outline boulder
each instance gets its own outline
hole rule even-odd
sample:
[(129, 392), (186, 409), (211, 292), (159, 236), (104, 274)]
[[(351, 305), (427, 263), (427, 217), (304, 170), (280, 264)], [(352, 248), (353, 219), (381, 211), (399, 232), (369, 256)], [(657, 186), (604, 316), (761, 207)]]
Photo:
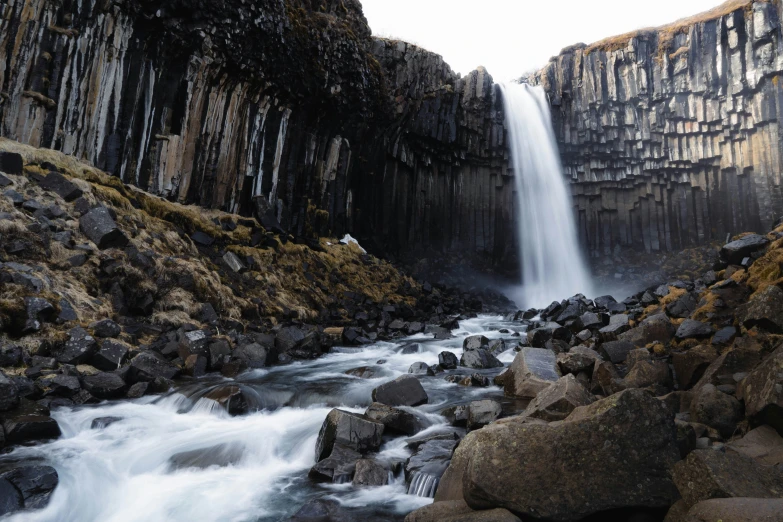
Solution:
[(489, 339), (482, 335), (474, 335), (468, 337), (464, 339), (463, 344), (463, 350), (467, 351), (485, 348), (489, 345)]
[(503, 365), (489, 350), (483, 349), (476, 349), (474, 350), (465, 351), (460, 359), (460, 365), (464, 367), (476, 369), (487, 369), (503, 367)]
[(130, 371), (130, 375), (133, 381), (139, 381), (150, 382), (161, 377), (165, 379), (173, 379), (180, 373), (179, 369), (157, 353), (150, 351), (144, 351), (132, 359)]
[(691, 293), (686, 293), (674, 301), (666, 305), (666, 311), (669, 316), (676, 318), (685, 318), (690, 316), (696, 309), (698, 305), (698, 299)]
[(127, 385), (120, 375), (114, 373), (102, 372), (95, 375), (88, 376), (83, 378), (84, 388), (97, 398), (102, 399), (112, 399), (122, 397), (127, 389)]
[(483, 400), (474, 401), (469, 404), (467, 408), (467, 427), (468, 431), (479, 429), (496, 420), (500, 415), (502, 411), (502, 407), (499, 402), (488, 399)]
[(624, 363), (629, 352), (637, 348), (636, 344), (626, 341), (619, 340), (617, 341), (611, 341), (603, 343), (599, 348), (604, 357), (614, 364)]
[(521, 522), (520, 519), (507, 510), (503, 509), (478, 510), (473, 510), (462, 500), (439, 502), (423, 507), (414, 511), (407, 515), (404, 522)]
[(79, 219), (80, 230), (101, 250), (109, 248), (124, 248), (128, 243), (128, 239), (123, 232), (119, 229), (110, 212), (106, 207), (96, 207), (88, 212)]
[(440, 479), (447, 468), (451, 459), (454, 449), (458, 442), (453, 439), (435, 439), (429, 440), (419, 446), (405, 464), (405, 478), (409, 483), (408, 494), (424, 497), (432, 497), (439, 483)]
[(708, 324), (698, 321), (690, 319), (686, 319), (678, 328), (675, 336), (677, 340), (694, 339), (701, 339), (711, 337), (715, 330)]
[(605, 326), (603, 321), (601, 317), (597, 314), (592, 312), (587, 312), (581, 315), (579, 319), (581, 324), (582, 328), (590, 330), (600, 329), (601, 327)]
[(392, 406), (416, 406), (428, 403), (428, 397), (417, 377), (410, 375), (403, 375), (392, 381), (386, 383), (376, 388), (372, 392), (372, 401)]
[(24, 161), (21, 155), (17, 153), (1, 151), (0, 154), (0, 171), (6, 174), (19, 175), (23, 174)]
[(637, 347), (645, 347), (651, 343), (658, 343), (667, 344), (672, 340), (676, 332), (676, 327), (671, 321), (667, 315), (662, 313), (648, 317), (641, 321), (638, 326), (618, 336), (618, 340), (632, 343)]
[(310, 501), (297, 511), (287, 522), (364, 522), (367, 518), (354, 515), (344, 510), (338, 501), (331, 499), (316, 499)]
[(675, 464), (672, 473), (672, 478), (686, 504), (692, 506), (699, 502), (713, 498), (747, 497), (756, 498), (780, 498), (783, 493), (783, 472), (775, 468), (763, 466), (750, 458), (733, 452), (724, 453), (710, 449), (694, 450), (683, 460)]
[(344, 446), (340, 444), (334, 444), (328, 456), (318, 462), (310, 469), (309, 476), (314, 480), (338, 483), (345, 483), (351, 481), (354, 475), (356, 463), (362, 458), (362, 454), (355, 450)]
[(691, 421), (706, 425), (717, 430), (725, 440), (731, 437), (743, 417), (743, 408), (741, 403), (735, 398), (718, 390), (713, 384), (707, 384), (696, 391), (690, 407), (690, 415)]
[(219, 364), (220, 354), (224, 354), (223, 357), (228, 354), (244, 362), (248, 368), (262, 368), (267, 366), (267, 361), (269, 354), (269, 349), (258, 343), (248, 343), (242, 344), (231, 353), (230, 348), (225, 340), (225, 345), (221, 345), (214, 343), (210, 344), (207, 348), (210, 358), (214, 363), (213, 367)]
[(63, 198), (66, 202), (70, 202), (74, 201), (83, 195), (83, 191), (74, 183), (58, 172), (50, 172), (38, 183), (42, 188), (54, 192)]
[(2, 424), (5, 434), (5, 440), (7, 444), (18, 444), (32, 441), (52, 439), (58, 438), (61, 433), (58, 425), (56, 421), (48, 416), (37, 414), (23, 414), (5, 418)]
[(382, 486), (388, 484), (389, 472), (383, 465), (374, 460), (368, 459), (361, 459), (356, 462), (355, 469), (355, 473), (353, 479), (353, 487), (365, 487)]
[(440, 414), (447, 419), (451, 425), (458, 427), (467, 427), (468, 411), (468, 405), (457, 405), (444, 409)]
[(721, 248), (720, 252), (720, 256), (723, 261), (729, 264), (738, 265), (742, 263), (743, 259), (764, 248), (769, 244), (769, 240), (763, 236), (755, 234), (750, 234), (740, 239), (728, 243)]
[(5, 374), (4, 372), (0, 371), (0, 411), (7, 411), (17, 407), (20, 401), (18, 388), (14, 381)]
[(685, 352), (672, 353), (672, 364), (674, 368), (679, 389), (686, 390), (695, 385), (704, 374), (705, 371), (714, 360), (718, 358), (718, 354), (714, 347), (707, 345), (699, 345)]
[(91, 360), (94, 355), (98, 352), (98, 346), (96, 340), (80, 327), (76, 327), (69, 331), (69, 338), (61, 349), (55, 353), (56, 360), (62, 364), (69, 364), (76, 365), (85, 363)]
[(422, 362), (418, 362), (412, 364), (409, 368), (408, 373), (415, 375), (434, 376), (434, 372), (426, 363)]
[(11, 514), (24, 508), (24, 503), (21, 494), (15, 486), (11, 484), (8, 480), (0, 478), (0, 516)]
[(506, 378), (504, 387), (506, 395), (524, 398), (534, 398), (538, 393), (558, 380), (561, 376), (555, 353), (545, 349), (525, 347), (519, 352), (510, 366), (511, 378)]
[(422, 418), (415, 414), (405, 410), (374, 402), (368, 408), (364, 414), (367, 418), (380, 423), (384, 425), (386, 431), (396, 432), (411, 436), (425, 428), (428, 423)]
[(330, 455), (335, 443), (361, 453), (377, 450), (380, 446), (384, 428), (383, 424), (374, 421), (364, 416), (337, 409), (333, 409), (327, 416), (318, 435), (315, 452), (317, 463)]
[(746, 415), (759, 421), (770, 424), (783, 434), (783, 415), (781, 415), (781, 407), (783, 407), (783, 345), (781, 345), (739, 383), (737, 395), (744, 400)]
[(436, 495), (436, 500), (459, 500), (451, 497), (461, 494), (472, 509), (505, 508), (520, 516), (558, 521), (577, 520), (595, 513), (624, 507), (647, 508), (667, 508), (677, 500), (678, 493), (669, 476), (670, 467), (679, 460), (674, 421), (670, 410), (661, 402), (640, 390), (627, 390), (613, 396), (576, 409), (563, 422), (548, 424), (532, 419), (513, 417), (500, 420), (482, 429), (469, 433), (456, 450), (452, 463)]
[(599, 334), (602, 340), (605, 342), (616, 340), (619, 335), (629, 330), (630, 329), (629, 316), (625, 314), (611, 315), (609, 324), (599, 330)]
[(42, 323), (51, 321), (55, 318), (56, 310), (54, 306), (45, 299), (37, 297), (26, 297), (24, 300), (26, 317), (23, 332), (28, 333), (40, 330), (42, 327)]
[(44, 465), (29, 465), (13, 469), (0, 475), (0, 479), (8, 480), (21, 494), (24, 504), (27, 509), (39, 509), (45, 507), (48, 503), (49, 498), (58, 484), (58, 475), (56, 471), (53, 467)]
[(615, 366), (610, 361), (601, 361), (595, 365), (590, 381), (591, 385), (590, 390), (593, 393), (609, 396), (626, 388)]
[(757, 326), (767, 331), (778, 334), (783, 333), (783, 291), (777, 286), (771, 285), (756, 294), (745, 304), (740, 306), (738, 310), (738, 318), (747, 329)]
[[(82, 389), (78, 377), (72, 375), (58, 374), (55, 377), (48, 381), (48, 386), (52, 394), (64, 397), (71, 397), (77, 394)], [(49, 379), (43, 379), (39, 382), (43, 381), (45, 382)]]
[(447, 351), (443, 351), (438, 355), (439, 360), (439, 364), (443, 370), (452, 370), (458, 368), (459, 361), (457, 357), (454, 353)]
[(110, 319), (105, 319), (91, 324), (90, 327), (92, 329), (95, 336), (103, 338), (111, 338), (119, 336), (122, 330), (118, 324)]
[(783, 462), (783, 439), (774, 428), (764, 425), (750, 431), (743, 437), (728, 443), (726, 446), (727, 451), (741, 454), (751, 458), (764, 465), (771, 466), (780, 466)]
[(563, 374), (577, 374), (581, 372), (586, 372), (591, 374), (596, 363), (601, 360), (601, 356), (593, 349), (582, 346), (576, 346), (566, 353), (557, 354), (557, 364)]
[(350, 369), (344, 372), (345, 374), (364, 379), (371, 379), (379, 377), (380, 371), (378, 368), (366, 367), (361, 367)]
[(232, 416), (246, 414), (249, 408), (248, 399), (241, 387), (234, 385), (220, 385), (210, 390), (202, 398), (213, 400), (223, 407)]
[(728, 326), (720, 329), (715, 334), (712, 339), (712, 344), (719, 347), (723, 347), (730, 346), (736, 337), (738, 332), (736, 328), (732, 326)]
[(113, 371), (118, 369), (124, 364), (128, 357), (129, 351), (127, 346), (115, 340), (107, 339), (102, 342), (98, 351), (92, 358), (90, 362), (94, 367), (104, 371)]
[(551, 421), (565, 420), (576, 407), (590, 405), (595, 399), (583, 385), (577, 381), (572, 373), (560, 378), (553, 384), (540, 392), (530, 403), (522, 415), (528, 417)]
[(687, 513), (683, 522), (783, 522), (783, 499), (755, 498), (717, 498), (700, 502), (693, 506)]
[(646, 388), (650, 387), (654, 388), (657, 394), (662, 394), (669, 390), (673, 387), (673, 380), (669, 364), (664, 360), (640, 360), (633, 365), (626, 376), (623, 381), (626, 388)]

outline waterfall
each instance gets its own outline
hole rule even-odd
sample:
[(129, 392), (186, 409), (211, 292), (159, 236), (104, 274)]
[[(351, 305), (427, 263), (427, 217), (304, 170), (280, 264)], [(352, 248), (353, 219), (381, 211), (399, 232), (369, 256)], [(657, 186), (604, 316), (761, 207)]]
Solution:
[(515, 177), (517, 207), (519, 212), (517, 228), (522, 284), (517, 300), (523, 307), (543, 307), (579, 293), (590, 294), (592, 285), (578, 243), (570, 193), (563, 175), (551, 122), (551, 116), (543, 88), (513, 83), (500, 85), (503, 96), (511, 159)]

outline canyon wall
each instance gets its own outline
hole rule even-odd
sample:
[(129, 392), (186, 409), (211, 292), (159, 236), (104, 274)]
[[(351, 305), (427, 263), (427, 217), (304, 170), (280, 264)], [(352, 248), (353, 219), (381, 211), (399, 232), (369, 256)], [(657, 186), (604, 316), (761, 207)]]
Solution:
[(528, 81), (544, 86), (549, 95), (566, 175), (571, 179), (581, 234), (592, 256), (603, 256), (623, 247), (648, 250), (674, 250), (712, 240), (723, 240), (728, 233), (768, 230), (783, 213), (781, 189), (783, 98), (783, 45), (778, 2), (739, 2), (735, 0), (703, 15), (656, 30), (645, 30), (599, 42), (590, 46), (579, 45), (566, 49)]
[(262, 216), (297, 235), (350, 232), (390, 254), (428, 247), (458, 250), (504, 260), (511, 226), (511, 183), (504, 174), (502, 118), (490, 76), (481, 69), (461, 79), (436, 55), (409, 44), (372, 38), (359, 3), (353, 0), (172, 1), (136, 0), (10, 0), (0, 6), (0, 133), (7, 138), (72, 154), (139, 187), (172, 200)]

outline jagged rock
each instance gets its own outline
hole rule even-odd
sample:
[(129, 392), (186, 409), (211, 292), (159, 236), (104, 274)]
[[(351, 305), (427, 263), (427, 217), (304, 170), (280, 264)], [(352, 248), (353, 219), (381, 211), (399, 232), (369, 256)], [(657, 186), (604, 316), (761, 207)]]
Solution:
[(527, 398), (533, 398), (544, 389), (559, 379), (561, 375), (558, 367), (555, 353), (545, 349), (525, 347), (516, 356), (510, 367), (511, 377), (505, 380), (505, 395)]
[(91, 210), (79, 219), (80, 229), (86, 236), (102, 250), (110, 248), (124, 248), (128, 243), (128, 239), (125, 235), (119, 228), (107, 208), (103, 207), (98, 207)]
[(672, 354), (672, 363), (675, 372), (678, 385), (681, 390), (689, 389), (697, 383), (711, 363), (719, 357), (714, 347), (707, 345), (699, 345), (685, 352), (677, 352)]
[(591, 312), (587, 312), (580, 316), (580, 321), (583, 328), (588, 329), (598, 329), (604, 326), (604, 322), (598, 314)]
[(64, 397), (71, 397), (76, 394), (81, 390), (81, 386), (78, 377), (62, 374), (58, 374), (48, 384), (52, 394)]
[(167, 379), (172, 379), (179, 374), (179, 369), (161, 356), (151, 351), (144, 351), (132, 359), (130, 374), (133, 377), (131, 382), (138, 381), (149, 382), (161, 377)]
[(103, 338), (113, 338), (119, 336), (122, 330), (118, 324), (110, 319), (105, 319), (89, 325), (94, 335)]
[(673, 338), (676, 332), (676, 327), (665, 314), (657, 314), (646, 318), (636, 327), (618, 336), (618, 341), (624, 341), (633, 343), (637, 347), (644, 347), (651, 343), (658, 342), (665, 344), (669, 343)]
[(678, 340), (693, 339), (701, 339), (709, 337), (714, 333), (714, 329), (708, 324), (698, 321), (690, 319), (686, 319), (678, 328), (675, 336)]
[(729, 438), (734, 432), (738, 423), (743, 418), (743, 411), (742, 404), (735, 398), (720, 391), (710, 383), (699, 389), (695, 394), (690, 409), (691, 420), (711, 427), (719, 431), (722, 437)]
[(353, 482), (353, 487), (365, 487), (382, 486), (388, 483), (389, 473), (387, 469), (382, 465), (375, 461), (370, 459), (361, 459), (356, 462), (355, 471)]
[(383, 404), (374, 402), (364, 413), (367, 418), (380, 423), (384, 425), (386, 430), (412, 436), (425, 428), (427, 424), (418, 416), (410, 412)]
[(63, 364), (71, 364), (76, 365), (85, 363), (91, 360), (94, 355), (98, 352), (98, 345), (94, 338), (88, 334), (85, 330), (80, 327), (76, 327), (69, 331), (69, 338), (62, 348), (56, 352), (55, 357), (57, 361)]
[(599, 349), (606, 358), (614, 364), (619, 364), (625, 362), (628, 353), (636, 348), (636, 345), (627, 341), (611, 341), (601, 344)]
[(439, 361), (439, 365), (445, 370), (452, 370), (458, 368), (459, 361), (457, 357), (454, 353), (447, 351), (443, 351), (438, 355)]
[(0, 347), (0, 367), (12, 367), (20, 365), (22, 362), (22, 348), (13, 344), (2, 344)]
[(463, 354), (460, 359), (460, 365), (464, 367), (476, 369), (488, 369), (501, 367), (504, 365), (498, 359), (487, 350), (483, 349), (476, 349), (463, 352)]
[(503, 410), (500, 403), (493, 400), (486, 399), (484, 400), (474, 401), (468, 404), (467, 411), (467, 427), (468, 431), (476, 430), (492, 422), (498, 418)]
[(45, 189), (54, 192), (63, 198), (65, 201), (70, 202), (74, 201), (83, 195), (83, 191), (75, 184), (62, 175), (56, 172), (49, 172), (39, 183), (40, 186)]
[(737, 391), (738, 397), (744, 399), (745, 409), (745, 414), (749, 417), (758, 419), (774, 426), (779, 432), (783, 433), (783, 422), (780, 409), (783, 408), (783, 346), (780, 346), (740, 382)]
[(778, 466), (783, 463), (783, 439), (774, 428), (764, 425), (750, 431), (743, 437), (728, 443), (726, 446), (727, 451), (741, 454), (751, 458), (764, 465), (771, 466)]
[(713, 522), (717, 521), (730, 522), (783, 522), (783, 499), (735, 498), (717, 498), (700, 502), (689, 509), (683, 522)]
[(426, 363), (420, 362), (416, 362), (418, 363), (413, 363), (410, 367), (408, 371), (409, 374), (417, 375), (434, 376), (433, 370)]
[(587, 372), (591, 374), (596, 363), (601, 360), (601, 356), (593, 349), (580, 346), (576, 346), (567, 353), (557, 354), (557, 363), (560, 369), (563, 374), (577, 374), (581, 372)]
[(783, 290), (776, 286), (771, 285), (766, 288), (752, 297), (746, 304), (739, 307), (738, 314), (739, 319), (748, 330), (756, 326), (773, 333), (783, 333)]
[(329, 455), (316, 463), (310, 470), (309, 475), (312, 479), (341, 483), (350, 481), (354, 475), (356, 463), (362, 458), (362, 454), (341, 444), (334, 444), (331, 449)]
[(611, 316), (609, 324), (599, 330), (600, 337), (605, 342), (616, 340), (619, 335), (629, 330), (630, 328), (628, 315), (624, 314), (620, 314)]
[(743, 259), (764, 248), (769, 244), (769, 240), (762, 236), (754, 234), (750, 234), (740, 239), (729, 243), (723, 246), (720, 251), (721, 258), (727, 263), (737, 265), (741, 264)]
[[(436, 500), (459, 500), (462, 495), (469, 506), (475, 509), (504, 508), (523, 516), (553, 520), (575, 520), (606, 510), (625, 507), (668, 508), (679, 496), (669, 476), (669, 469), (679, 458), (673, 419), (667, 406), (640, 390), (629, 390), (577, 409), (564, 421), (551, 424), (518, 417), (503, 419), (467, 435), (460, 444), (436, 494)], [(559, 495), (539, 495), (540, 491), (565, 492)]]
[(366, 417), (334, 408), (327, 416), (321, 428), (316, 445), (315, 452), (317, 462), (327, 458), (332, 452), (332, 448), (336, 445), (341, 445), (361, 453), (377, 450), (380, 446), (384, 425), (378, 422), (373, 421)]
[(560, 378), (556, 382), (539, 393), (530, 403), (522, 415), (528, 417), (540, 419), (547, 421), (556, 421), (565, 419), (576, 407), (590, 405), (595, 399), (583, 385), (577, 381), (574, 375), (570, 374)]
[(127, 359), (129, 351), (127, 346), (117, 341), (107, 339), (102, 342), (98, 351), (92, 358), (90, 362), (94, 367), (104, 371), (114, 371), (121, 367)]
[(687, 505), (692, 506), (698, 502), (714, 498), (748, 497), (755, 498), (779, 498), (783, 489), (783, 472), (757, 463), (751, 458), (735, 453), (725, 453), (712, 450), (694, 450), (685, 459), (675, 464), (672, 473), (672, 478)]
[(405, 464), (405, 478), (410, 484), (408, 492), (420, 496), (429, 497), (434, 493), (439, 481), (449, 464), (455, 447), (459, 441), (451, 439), (435, 439), (429, 440), (419, 446)]
[(408, 375), (403, 375), (394, 380), (384, 384), (376, 388), (372, 391), (372, 401), (392, 406), (417, 406), (428, 402), (427, 394), (416, 376)]
[(420, 508), (407, 515), (404, 522), (520, 522), (520, 519), (507, 510), (503, 509), (478, 510), (474, 510), (461, 500), (439, 502)]

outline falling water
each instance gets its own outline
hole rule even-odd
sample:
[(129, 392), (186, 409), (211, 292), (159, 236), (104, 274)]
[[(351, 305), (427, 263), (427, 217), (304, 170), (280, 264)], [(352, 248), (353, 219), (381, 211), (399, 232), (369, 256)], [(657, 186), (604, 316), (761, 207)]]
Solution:
[(517, 301), (524, 307), (542, 307), (579, 293), (591, 294), (589, 275), (578, 244), (570, 194), (562, 172), (546, 97), (542, 88), (513, 83), (500, 86), (503, 95), (512, 163), (514, 169), (519, 216), (517, 229), (522, 280), (522, 286)]

